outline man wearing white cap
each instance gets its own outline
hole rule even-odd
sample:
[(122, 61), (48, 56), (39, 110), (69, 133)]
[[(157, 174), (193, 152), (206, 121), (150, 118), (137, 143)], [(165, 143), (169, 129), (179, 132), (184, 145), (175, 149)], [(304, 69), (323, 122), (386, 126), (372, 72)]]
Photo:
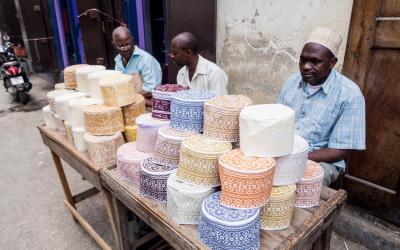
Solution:
[(295, 110), (295, 126), (296, 132), (307, 140), (310, 146), (309, 159), (320, 163), (324, 170), (324, 185), (329, 185), (337, 179), (340, 174), (344, 173), (345, 165), (344, 160), (350, 150), (365, 150), (365, 103), (364, 98), (358, 86), (352, 81), (333, 69), (337, 61), (337, 54), (342, 41), (341, 36), (329, 29), (320, 27), (314, 30), (305, 44), (301, 52), (299, 64), (300, 72), (290, 76), (285, 83), (278, 99), (279, 103), (289, 106)]

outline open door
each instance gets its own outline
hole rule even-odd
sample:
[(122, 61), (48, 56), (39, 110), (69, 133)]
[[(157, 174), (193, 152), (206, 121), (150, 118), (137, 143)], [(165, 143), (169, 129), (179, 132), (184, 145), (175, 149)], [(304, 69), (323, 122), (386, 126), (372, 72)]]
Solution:
[[(169, 50), (171, 41), (174, 36), (182, 32), (187, 31), (192, 33), (197, 37), (199, 48), (199, 53), (205, 58), (214, 62), (216, 61), (216, 0), (167, 0), (166, 8), (167, 36), (167, 51)], [(169, 57), (167, 57), (168, 65), (168, 79), (169, 83), (176, 83), (176, 77), (179, 69)]]
[(353, 152), (348, 159), (348, 166), (345, 177), (345, 183), (349, 196), (349, 200), (371, 211), (376, 215), (390, 222), (400, 225), (400, 72), (400, 2), (396, 0), (354, 0), (352, 16), (344, 66), (344, 74), (359, 84), (366, 101), (366, 108), (367, 150), (362, 152)]

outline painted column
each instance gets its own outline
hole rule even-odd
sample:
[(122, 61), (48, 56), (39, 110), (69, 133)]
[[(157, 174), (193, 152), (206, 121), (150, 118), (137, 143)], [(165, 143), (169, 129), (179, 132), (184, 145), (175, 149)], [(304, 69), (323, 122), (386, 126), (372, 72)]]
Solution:
[(81, 32), (80, 33), (80, 28), (77, 10), (76, 1), (77, 0), (66, 0), (68, 12), (68, 17), (72, 36), (72, 40), (73, 44), (76, 63), (86, 63), (85, 53), (84, 51)]

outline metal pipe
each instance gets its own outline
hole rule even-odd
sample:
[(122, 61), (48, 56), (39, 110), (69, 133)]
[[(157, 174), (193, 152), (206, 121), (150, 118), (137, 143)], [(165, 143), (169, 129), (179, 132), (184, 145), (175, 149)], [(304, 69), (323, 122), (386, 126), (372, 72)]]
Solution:
[(354, 176), (348, 175), (350, 174), (345, 174), (345, 176), (344, 177), (352, 180), (363, 184), (365, 185), (379, 190), (385, 192), (395, 195), (396, 195), (397, 192), (394, 190), (383, 187), (368, 181), (362, 179)]

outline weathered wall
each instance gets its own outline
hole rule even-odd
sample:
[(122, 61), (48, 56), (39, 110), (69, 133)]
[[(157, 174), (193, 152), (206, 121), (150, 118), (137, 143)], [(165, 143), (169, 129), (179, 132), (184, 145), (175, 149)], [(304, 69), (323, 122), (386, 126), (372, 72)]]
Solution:
[(338, 67), (340, 71), (343, 60), (352, 7), (353, 0), (288, 0), (284, 1), (270, 0), (218, 0), (217, 13), (217, 62), (229, 76), (229, 94), (244, 94), (252, 98), (255, 103), (270, 103), (275, 101), (285, 80), (298, 70), (298, 59), (305, 41), (312, 30), (318, 26), (324, 26), (334, 29), (342, 35), (344, 40), (340, 49)]

